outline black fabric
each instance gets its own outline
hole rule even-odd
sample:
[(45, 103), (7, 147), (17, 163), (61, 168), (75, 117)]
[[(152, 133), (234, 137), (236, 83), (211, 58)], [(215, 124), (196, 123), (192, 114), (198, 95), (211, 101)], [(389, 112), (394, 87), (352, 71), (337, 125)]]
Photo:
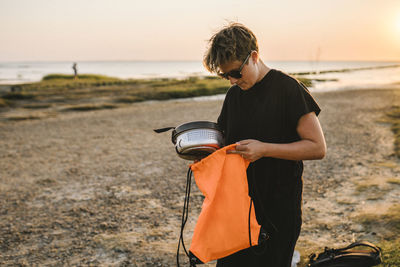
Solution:
[[(218, 121), (219, 126), (223, 129), (226, 139), (226, 145), (232, 144), (245, 139), (255, 139), (263, 142), (278, 143), (289, 143), (301, 140), (296, 130), (299, 119), (304, 115), (311, 112), (319, 114), (320, 108), (304, 85), (295, 79), (284, 73), (277, 70), (271, 69), (260, 82), (256, 83), (253, 87), (247, 90), (242, 90), (237, 86), (232, 86), (227, 93)], [(294, 247), (300, 232), (301, 222), (302, 177), (303, 167), (303, 162), (264, 157), (249, 165), (247, 172), (249, 188), (249, 194), (254, 201), (257, 220), (270, 235), (271, 239), (267, 242), (269, 247), (263, 255), (256, 257), (250, 248), (218, 261), (217, 266), (261, 266), (286, 267), (290, 265)], [(241, 265), (247, 262), (250, 264)]]

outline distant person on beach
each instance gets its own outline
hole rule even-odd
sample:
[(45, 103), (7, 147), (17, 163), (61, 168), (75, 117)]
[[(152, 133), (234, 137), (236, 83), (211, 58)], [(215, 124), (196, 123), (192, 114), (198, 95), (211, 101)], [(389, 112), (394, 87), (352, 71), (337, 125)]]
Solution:
[(74, 62), (72, 68), (74, 72), (74, 79), (76, 80), (78, 77), (77, 64), (78, 63)]
[(236, 149), (228, 153), (238, 154), (251, 162), (247, 170), (247, 176), (249, 187), (249, 194), (254, 204), (257, 220), (267, 234), (267, 241), (259, 245), (256, 252), (251, 248), (240, 251), (217, 261), (217, 267), (236, 266), (290, 267), (295, 246), (299, 236), (302, 222), (301, 213), (303, 160), (322, 159), (327, 151), (324, 136), (317, 116), (320, 112), (320, 108), (306, 87), (296, 79), (278, 70), (272, 69), (265, 65), (260, 57), (257, 39), (251, 30), (239, 23), (231, 23), (212, 36), (203, 63), (208, 70), (230, 81), (231, 86), (226, 95), (217, 123), (224, 131), (226, 145), (237, 143)]

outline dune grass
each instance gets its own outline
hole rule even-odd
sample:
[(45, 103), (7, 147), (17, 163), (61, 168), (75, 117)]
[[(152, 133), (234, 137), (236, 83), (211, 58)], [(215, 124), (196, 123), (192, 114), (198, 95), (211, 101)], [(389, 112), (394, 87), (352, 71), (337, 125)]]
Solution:
[(61, 95), (67, 98), (82, 98), (104, 96), (137, 96), (137, 101), (157, 99), (165, 99), (181, 97), (188, 97), (207, 94), (212, 94), (224, 92), (229, 88), (229, 82), (215, 78), (205, 78), (189, 77), (185, 79), (144, 79), (124, 80), (116, 78), (98, 75), (80, 75), (77, 80), (71, 75), (52, 74), (44, 77), (40, 82), (31, 83), (16, 85), (13, 92), (3, 95), (2, 98), (12, 100), (37, 99), (54, 95)]
[[(44, 77), (40, 82), (21, 84), (12, 86), (12, 91), (1, 96), (0, 101), (0, 105), (4, 107), (6, 103), (10, 103), (27, 102), (51, 103), (56, 102), (60, 103), (65, 102), (93, 102), (92, 100), (98, 98), (108, 98), (108, 101), (116, 103), (130, 103), (148, 100), (162, 100), (220, 94), (224, 94), (230, 86), (229, 81), (214, 76), (202, 77), (188, 77), (184, 79), (132, 79), (126, 80), (100, 75), (83, 74), (78, 76), (75, 80), (73, 75), (52, 74)], [(310, 81), (303, 78), (299, 78), (302, 82), (309, 85)]]
[[(11, 91), (0, 96), (0, 108), (46, 109), (49, 108), (55, 108), (62, 111), (86, 111), (115, 108), (132, 103), (150, 100), (163, 100), (222, 94), (226, 93), (230, 86), (230, 82), (215, 76), (197, 77), (187, 77), (183, 79), (165, 78), (155, 79), (131, 79), (127, 80), (100, 75), (85, 74), (79, 75), (76, 80), (73, 75), (55, 74), (44, 76), (41, 81), (32, 83), (20, 84), (11, 86)], [(311, 81), (304, 78), (299, 78), (300, 81), (309, 86)]]
[(112, 77), (102, 75), (98, 75), (86, 74), (80, 75), (75, 80), (73, 75), (55, 74), (49, 74), (51, 75), (44, 76), (41, 81), (32, 83), (28, 83), (15, 85), (11, 87), (11, 90), (15, 92), (34, 92), (39, 91), (43, 92), (47, 90), (58, 91), (65, 91), (75, 89), (80, 89), (86, 87), (95, 87), (115, 85), (132, 84), (130, 85), (140, 82), (139, 80), (124, 80)]
[[(82, 75), (78, 75), (76, 81), (81, 80), (85, 80), (104, 81), (108, 81), (121, 80), (119, 79), (103, 75), (88, 74), (84, 74)], [(58, 74), (51, 74), (44, 76), (42, 79), (42, 81), (61, 80), (67, 80), (72, 81), (70, 80), (75, 80), (75, 76), (74, 75)]]

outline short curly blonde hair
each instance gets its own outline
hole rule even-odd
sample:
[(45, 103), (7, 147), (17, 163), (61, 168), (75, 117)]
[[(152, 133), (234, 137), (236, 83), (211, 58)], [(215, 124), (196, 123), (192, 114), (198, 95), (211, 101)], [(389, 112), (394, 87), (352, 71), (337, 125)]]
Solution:
[(203, 58), (203, 64), (208, 71), (212, 73), (217, 73), (221, 65), (235, 61), (235, 60), (242, 61), (246, 58), (251, 51), (258, 51), (258, 45), (257, 40), (253, 32), (242, 24), (238, 23), (231, 23), (222, 29), (211, 37), (209, 41), (209, 47)]

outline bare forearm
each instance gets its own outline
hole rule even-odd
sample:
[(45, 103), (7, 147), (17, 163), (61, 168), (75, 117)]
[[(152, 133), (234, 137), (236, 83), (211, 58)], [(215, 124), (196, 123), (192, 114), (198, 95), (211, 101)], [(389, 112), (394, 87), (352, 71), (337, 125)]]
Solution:
[(324, 144), (317, 143), (310, 140), (303, 139), (299, 141), (291, 143), (283, 144), (266, 143), (262, 143), (262, 149), (263, 153), (262, 153), (264, 157), (270, 157), (283, 159), (290, 160), (305, 160), (322, 159), (325, 155), (326, 148)]
[(318, 120), (314, 112), (310, 112), (300, 118), (297, 130), (300, 140), (295, 142), (282, 144), (270, 143), (266, 143), (252, 139), (243, 140), (237, 143), (235, 150), (230, 152), (231, 153), (239, 154), (246, 159), (253, 162), (263, 157), (270, 157), (291, 160), (304, 160), (321, 159), (325, 156), (326, 150), (326, 145), (324, 136)]

